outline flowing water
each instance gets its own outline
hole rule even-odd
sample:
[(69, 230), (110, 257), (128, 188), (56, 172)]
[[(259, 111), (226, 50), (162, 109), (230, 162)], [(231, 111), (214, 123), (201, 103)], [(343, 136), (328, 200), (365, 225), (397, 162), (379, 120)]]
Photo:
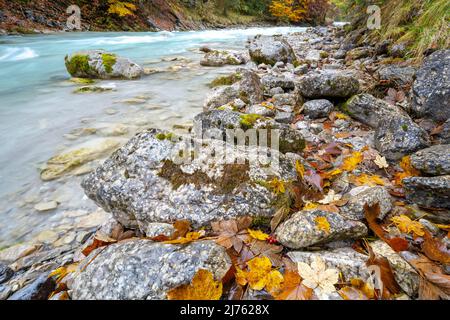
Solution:
[[(219, 74), (230, 72), (234, 67), (213, 68), (201, 67), (198, 63), (202, 56), (198, 51), (199, 46), (207, 45), (213, 48), (245, 50), (247, 37), (258, 34), (273, 34), (300, 31), (304, 28), (261, 28), (207, 31), (142, 33), (66, 33), (62, 34), (0, 37), (0, 247), (31, 239), (43, 230), (55, 228), (70, 221), (66, 219), (70, 212), (81, 210), (88, 212), (96, 209), (94, 203), (85, 197), (79, 184), (82, 176), (68, 176), (49, 182), (40, 181), (40, 170), (49, 158), (60, 152), (84, 143), (97, 143), (107, 136), (123, 143), (137, 131), (150, 127), (171, 129), (175, 124), (187, 124), (202, 108), (203, 101), (209, 89), (207, 84)], [(147, 68), (154, 68), (162, 71), (135, 81), (101, 81), (97, 85), (107, 86), (115, 90), (102, 93), (78, 94), (72, 92), (79, 86), (71, 82), (64, 65), (64, 55), (75, 51), (89, 49), (104, 49), (132, 59)], [(37, 203), (52, 201), (59, 202), (58, 209), (46, 212), (39, 212), (34, 208)]]

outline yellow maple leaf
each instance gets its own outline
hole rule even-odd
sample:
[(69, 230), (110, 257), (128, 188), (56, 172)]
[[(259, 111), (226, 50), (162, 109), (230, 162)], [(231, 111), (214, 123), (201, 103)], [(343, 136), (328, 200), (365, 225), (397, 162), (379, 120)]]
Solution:
[(199, 239), (205, 235), (205, 231), (203, 230), (202, 230), (198, 232), (188, 232), (185, 237), (181, 237), (179, 238), (174, 240), (164, 241), (164, 243), (169, 244), (184, 244), (189, 243), (195, 241)]
[(416, 221), (411, 220), (408, 216), (404, 215), (400, 215), (400, 216), (393, 217), (391, 220), (397, 227), (401, 232), (406, 233), (413, 233), (417, 236), (423, 236), (424, 234), (423, 225), (420, 223)]
[(420, 172), (413, 167), (409, 156), (404, 156), (401, 161), (400, 164), (401, 169), (402, 168), (403, 172), (397, 172), (394, 177), (395, 184), (401, 186), (402, 184), (402, 180), (407, 177), (415, 176), (419, 176)]
[(303, 164), (298, 160), (297, 159), (295, 166), (297, 173), (303, 180), (304, 177), (305, 169)]
[(76, 271), (78, 267), (78, 263), (74, 263), (69, 265), (61, 267), (60, 267), (52, 271), (49, 275), (49, 277), (56, 277), (56, 283), (60, 283), (69, 273), (72, 273)]
[(356, 185), (359, 186), (365, 185), (372, 186), (381, 185), (385, 185), (385, 182), (380, 176), (376, 175), (369, 175), (364, 173), (358, 176), (354, 175), (350, 175), (350, 181)]
[(257, 240), (265, 241), (266, 240), (269, 238), (269, 235), (259, 230), (246, 229), (251, 237)]
[(252, 259), (246, 263), (249, 271), (245, 272), (237, 268), (236, 279), (239, 284), (243, 284), (248, 283), (251, 289), (259, 291), (265, 289), (270, 293), (274, 295), (280, 290), (281, 285), (283, 281), (283, 276), (278, 270), (272, 269), (272, 263), (268, 257), (262, 256), (264, 257), (257, 257)]
[(361, 161), (363, 161), (364, 158), (362, 153), (357, 151), (354, 151), (349, 157), (345, 158), (341, 167), (341, 169), (347, 171), (351, 171), (355, 170)]
[(284, 182), (278, 179), (279, 178), (273, 178), (269, 183), (270, 187), (271, 186), (275, 193), (281, 194), (285, 193), (285, 187)]
[(335, 112), (335, 117), (338, 119), (344, 120), (348, 120), (349, 118), (348, 116), (343, 113), (337, 112), (336, 114)]
[(170, 290), (167, 294), (168, 300), (217, 300), (221, 299), (223, 286), (221, 281), (215, 281), (212, 273), (208, 270), (200, 269), (195, 275), (192, 280), (191, 284), (187, 285), (183, 285), (174, 289)]
[(303, 208), (303, 210), (312, 210), (316, 209), (319, 205), (319, 204), (311, 202), (306, 202)]
[(315, 219), (316, 227), (320, 230), (325, 231), (323, 232), (329, 233), (330, 231), (330, 225), (326, 217), (316, 217)]

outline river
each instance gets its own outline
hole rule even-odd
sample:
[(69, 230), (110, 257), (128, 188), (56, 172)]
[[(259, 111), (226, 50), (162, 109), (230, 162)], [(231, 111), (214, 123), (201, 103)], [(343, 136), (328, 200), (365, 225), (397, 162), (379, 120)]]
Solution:
[[(199, 46), (206, 45), (213, 48), (244, 50), (247, 37), (258, 34), (276, 34), (306, 30), (302, 28), (280, 27), (179, 32), (135, 33), (62, 33), (46, 35), (12, 36), (0, 36), (0, 248), (32, 239), (45, 230), (57, 229), (70, 223), (68, 217), (90, 212), (96, 209), (92, 201), (85, 197), (79, 183), (83, 177), (70, 175), (53, 181), (43, 182), (40, 178), (40, 171), (48, 159), (64, 150), (88, 143), (95, 143), (106, 137), (124, 141), (140, 130), (150, 127), (170, 129), (175, 125), (189, 124), (193, 117), (202, 110), (203, 101), (209, 89), (207, 84), (219, 74), (229, 73), (235, 67), (212, 68), (202, 67), (198, 64), (202, 56), (198, 51)], [(115, 89), (104, 93), (76, 94), (77, 84), (72, 83), (64, 65), (64, 56), (69, 53), (87, 49), (104, 49), (132, 59), (145, 67), (161, 71), (134, 81), (102, 81), (97, 84)], [(59, 203), (56, 209), (43, 212), (35, 210), (36, 204), (55, 200)], [(96, 166), (95, 160), (90, 166)]]

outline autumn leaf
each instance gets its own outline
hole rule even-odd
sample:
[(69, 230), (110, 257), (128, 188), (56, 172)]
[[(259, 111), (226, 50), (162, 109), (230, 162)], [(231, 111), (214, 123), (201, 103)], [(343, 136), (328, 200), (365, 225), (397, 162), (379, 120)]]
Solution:
[(338, 112), (337, 112), (334, 114), (335, 118), (343, 120), (348, 120), (349, 118), (348, 116), (342, 113)]
[(316, 227), (320, 230), (325, 232), (328, 233), (330, 232), (330, 225), (326, 217), (316, 217), (315, 220)]
[(348, 171), (350, 172), (356, 169), (360, 162), (362, 162), (364, 158), (362, 153), (357, 151), (355, 151), (348, 157), (343, 160), (343, 163), (341, 167), (342, 170)]
[(55, 279), (56, 283), (60, 283), (69, 273), (72, 273), (76, 271), (78, 267), (78, 263), (73, 263), (66, 266), (62, 266), (62, 267), (56, 269), (49, 274), (49, 277), (55, 277)]
[(298, 160), (297, 159), (295, 166), (297, 174), (303, 179), (304, 178), (305, 170), (304, 165)]
[(369, 299), (360, 289), (353, 287), (346, 286), (344, 287), (338, 291), (339, 295), (345, 300), (369, 300)]
[(282, 274), (277, 270), (272, 269), (272, 264), (269, 258), (265, 257), (256, 257), (246, 263), (249, 271), (243, 271), (241, 270), (237, 271), (236, 278), (239, 284), (243, 285), (248, 283), (251, 289), (258, 291), (265, 289), (273, 295), (277, 293), (280, 289), (283, 278)]
[(384, 186), (385, 182), (380, 176), (376, 175), (369, 175), (364, 173), (357, 176), (355, 175), (350, 175), (349, 180), (352, 183), (358, 186), (362, 186), (365, 185), (373, 187), (374, 186), (380, 185)]
[(284, 281), (280, 289), (279, 293), (275, 295), (276, 300), (311, 300), (313, 295), (313, 290), (307, 287), (302, 284), (302, 280), (300, 276), (297, 272), (291, 270), (287, 270), (284, 275)]
[(272, 232), (274, 232), (278, 225), (288, 216), (290, 212), (290, 208), (284, 206), (279, 209), (278, 209), (271, 220), (270, 224)]
[(282, 266), (282, 260), (281, 253), (283, 249), (283, 246), (273, 244), (266, 242), (254, 240), (253, 242), (246, 244), (248, 245), (248, 249), (252, 252), (253, 256), (264, 256), (269, 258), (273, 266), (278, 267)]
[(307, 181), (310, 185), (315, 187), (317, 190), (322, 191), (323, 187), (323, 181), (321, 176), (314, 171), (312, 170), (308, 170), (306, 174), (304, 176), (305, 181)]
[(444, 264), (450, 264), (450, 250), (448, 250), (446, 244), (442, 243), (439, 239), (433, 237), (428, 231), (424, 231), (424, 242), (422, 245), (422, 250), (429, 259), (440, 262)]
[(185, 237), (182, 237), (174, 240), (164, 241), (165, 244), (185, 244), (198, 240), (204, 236), (205, 235), (205, 231), (203, 230), (198, 231), (200, 232), (188, 232)]
[(269, 237), (269, 235), (259, 230), (257, 230), (247, 229), (249, 235), (254, 239), (264, 241), (268, 239)]
[(336, 201), (339, 201), (342, 197), (342, 195), (336, 194), (334, 190), (330, 189), (328, 193), (323, 199), (318, 201), (321, 204), (328, 204), (332, 203)]
[(284, 194), (285, 192), (286, 191), (284, 182), (278, 179), (279, 178), (274, 178), (269, 182), (269, 186), (272, 188), (275, 193), (280, 194)]
[(402, 184), (402, 180), (407, 177), (415, 176), (419, 176), (420, 172), (412, 166), (411, 161), (409, 156), (404, 156), (401, 161), (400, 164), (401, 169), (402, 168), (403, 172), (397, 172), (394, 176), (394, 178), (395, 184), (401, 186)]
[(223, 286), (221, 281), (215, 281), (212, 273), (208, 270), (200, 269), (195, 275), (192, 280), (191, 284), (187, 285), (183, 285), (177, 288), (170, 290), (167, 294), (168, 300), (219, 300), (222, 295), (222, 288)]
[(323, 293), (331, 293), (336, 291), (334, 284), (337, 284), (339, 277), (339, 271), (336, 269), (327, 269), (324, 261), (320, 256), (316, 256), (314, 260), (311, 264), (311, 266), (303, 262), (298, 262), (298, 272), (300, 276), (304, 279), (302, 283), (307, 287), (313, 289), (319, 288)]
[(369, 253), (369, 257), (365, 264), (369, 267), (374, 265), (379, 271), (374, 275), (379, 277), (379, 281), (383, 284), (383, 288), (382, 297), (387, 299), (392, 295), (400, 293), (401, 289), (395, 279), (394, 274), (390, 265), (388, 259), (382, 256), (377, 256), (373, 251), (371, 247), (367, 241), (366, 243), (366, 247)]
[(374, 162), (380, 169), (384, 169), (389, 167), (389, 163), (388, 165), (386, 158), (379, 155), (377, 155), (374, 161)]
[(411, 233), (417, 236), (423, 236), (424, 234), (424, 228), (422, 224), (416, 221), (411, 220), (408, 216), (404, 215), (400, 215), (400, 216), (393, 217), (391, 220), (401, 232), (409, 234)]
[(247, 216), (232, 220), (223, 220), (216, 222), (212, 222), (211, 225), (214, 233), (218, 234), (218, 238), (216, 239), (216, 243), (228, 249), (233, 248), (238, 253), (240, 253), (243, 247), (245, 242), (248, 240), (249, 236), (247, 229), (252, 223), (252, 218)]

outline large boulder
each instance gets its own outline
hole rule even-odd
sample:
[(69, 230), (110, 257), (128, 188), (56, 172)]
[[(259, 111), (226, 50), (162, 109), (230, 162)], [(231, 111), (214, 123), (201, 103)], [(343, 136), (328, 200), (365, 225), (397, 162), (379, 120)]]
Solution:
[[(407, 200), (420, 206), (432, 208), (441, 208), (450, 209), (450, 174), (445, 176), (433, 177), (410, 177), (402, 179), (406, 195)], [(450, 219), (446, 219), (448, 224), (449, 220)]]
[[(217, 139), (201, 140), (189, 136), (183, 139), (171, 133), (152, 129), (138, 134), (116, 152), (82, 182), (86, 195), (107, 211), (112, 213), (115, 219), (122, 223), (125, 227), (138, 228), (144, 233), (149, 223), (166, 222), (171, 223), (177, 220), (187, 219), (196, 227), (208, 225), (211, 221), (247, 215), (271, 217), (276, 211), (274, 202), (279, 195), (263, 181), (269, 181), (275, 178), (286, 180), (295, 179), (297, 175), (292, 161), (276, 151), (261, 147), (246, 148), (230, 145)], [(236, 163), (235, 159), (242, 160)]]
[(325, 70), (325, 71), (309, 73), (306, 75), (302, 76), (298, 82), (298, 89), (302, 96), (310, 99), (321, 98), (347, 98), (359, 92), (359, 83), (356, 77), (350, 73), (333, 70)]
[(436, 136), (437, 140), (442, 144), (450, 144), (450, 117), (447, 121), (442, 124), (442, 129)]
[(417, 116), (430, 118), (436, 121), (444, 121), (450, 118), (450, 49), (435, 52), (426, 58), (423, 64), (416, 74), (416, 79), (413, 84), (412, 90), (413, 96), (412, 110)]
[(262, 84), (257, 74), (251, 70), (245, 69), (238, 69), (235, 76), (240, 80), (230, 85), (220, 86), (213, 89), (211, 93), (207, 97), (204, 104), (204, 109), (205, 111), (219, 108), (236, 99), (240, 99), (247, 104), (258, 104), (264, 100)]
[[(243, 132), (252, 129), (258, 130), (263, 129), (267, 130), (267, 146), (276, 149), (282, 153), (291, 152), (297, 153), (302, 151), (305, 146), (304, 138), (298, 130), (293, 129), (287, 124), (280, 123), (272, 119), (256, 114), (244, 114), (232, 111), (218, 110), (214, 110), (198, 114), (194, 119), (194, 128), (199, 128), (204, 135), (207, 131), (210, 137), (225, 140), (226, 136), (227, 130), (232, 129), (242, 129)], [(272, 143), (271, 129), (278, 130), (279, 143)]]
[(251, 40), (249, 48), (250, 57), (255, 63), (259, 64), (263, 63), (269, 65), (273, 65), (279, 61), (286, 63), (293, 63), (297, 60), (294, 52), (292, 48), (288, 42), (284, 37), (280, 36), (268, 36), (258, 35), (253, 39)]
[(364, 93), (353, 96), (345, 103), (343, 110), (353, 118), (373, 128), (377, 128), (379, 123), (387, 120), (393, 117), (398, 117), (402, 115), (406, 116), (406, 113), (396, 106), (390, 104), (383, 100), (376, 98), (369, 94)]
[(219, 50), (214, 50), (207, 52), (200, 62), (201, 65), (206, 66), (211, 66), (216, 67), (226, 65), (238, 65), (245, 64), (246, 60), (244, 56), (238, 52)]
[(132, 240), (110, 245), (104, 249), (93, 251), (80, 266), (74, 275), (73, 282), (70, 286), (72, 300), (157, 300), (166, 299), (168, 291), (182, 285), (189, 284), (197, 272), (201, 269), (210, 271), (216, 280), (221, 280), (225, 275), (231, 266), (231, 261), (224, 248), (210, 241), (202, 241), (184, 245), (175, 245), (158, 243), (147, 240)]
[(411, 163), (415, 168), (419, 170), (423, 173), (427, 175), (437, 176), (438, 175), (446, 175), (450, 174), (450, 145), (448, 144), (446, 145), (436, 145), (419, 151), (412, 155), (411, 156)]
[[(305, 248), (311, 246), (323, 244), (337, 240), (356, 239), (367, 235), (368, 229), (363, 223), (356, 221), (346, 219), (339, 214), (335, 213), (318, 210), (301, 211), (294, 214), (287, 220), (282, 223), (276, 230), (275, 234), (278, 241), (286, 247), (293, 249)], [(325, 219), (329, 226), (328, 230), (320, 226), (320, 221)]]
[(82, 78), (103, 79), (135, 79), (141, 77), (144, 73), (144, 69), (140, 66), (127, 58), (121, 57), (115, 54), (100, 50), (92, 50), (88, 51), (81, 51), (65, 56), (65, 63), (67, 70), (72, 77)]
[(405, 156), (424, 148), (428, 147), (429, 143), (426, 131), (420, 127), (408, 116), (400, 116), (386, 119), (382, 122), (380, 122), (375, 132), (375, 146), (378, 151), (389, 160), (398, 160)]

